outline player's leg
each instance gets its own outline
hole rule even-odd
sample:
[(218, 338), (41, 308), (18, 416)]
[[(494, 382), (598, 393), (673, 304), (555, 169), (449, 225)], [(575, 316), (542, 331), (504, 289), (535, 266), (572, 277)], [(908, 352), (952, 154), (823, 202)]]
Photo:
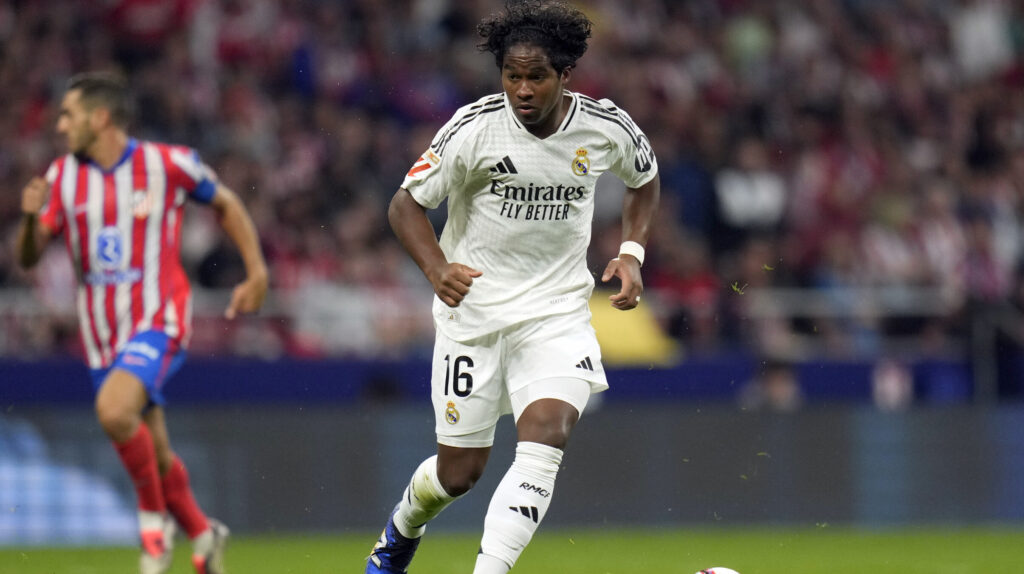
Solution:
[(490, 447), (480, 448), (462, 448), (438, 444), (438, 454), (423, 461), (416, 470), (395, 510), (394, 520), (400, 533), (409, 538), (419, 538), (424, 533), (427, 523), (434, 518), (454, 500), (469, 491), (482, 474), (490, 452)]
[(208, 518), (197, 503), (190, 485), (189, 475), (184, 464), (171, 448), (163, 407), (153, 406), (144, 415), (144, 422), (149, 428), (154, 441), (161, 478), (161, 484), (168, 510), (181, 526), (192, 543), (192, 562), (197, 574), (216, 574), (223, 571), (223, 560), (228, 538), (230, 533), (226, 526), (214, 519)]
[(432, 400), (435, 412), (435, 428), (438, 438), (438, 452), (419, 465), (389, 519), (382, 534), (367, 560), (366, 574), (386, 573), (399, 574), (406, 572), (428, 523), (456, 499), (472, 488), (483, 472), (493, 443), (495, 427), (503, 407), (507, 407), (508, 401), (503, 382), (496, 375), (500, 362), (500, 352), (495, 348), (499, 337), (495, 335), (469, 343), (457, 343), (439, 334), (435, 344), (432, 378)]
[(144, 424), (144, 413), (164, 404), (162, 389), (164, 382), (180, 368), (185, 355), (177, 343), (161, 331), (139, 332), (124, 344), (123, 349), (110, 366), (93, 372), (93, 383), (97, 387), (96, 410), (100, 424), (115, 443), (119, 454), (135, 485), (139, 501), (140, 528), (143, 544), (140, 566), (143, 574), (166, 572), (170, 568), (175, 522), (168, 516), (160, 470), (161, 460), (166, 465), (170, 450), (165, 424), (152, 425)]
[[(512, 394), (513, 407), (522, 413), (517, 418), (517, 445), (514, 461), (493, 494), (484, 523), (484, 529), (474, 574), (503, 574), (509, 571), (529, 542), (545, 516), (550, 505), (564, 448), (591, 392), (590, 383), (579, 379), (546, 379)], [(532, 396), (543, 397), (550, 394), (573, 395), (571, 402), (553, 398), (539, 398), (533, 401)]]
[(461, 448), (438, 444), (438, 453), (422, 462), (415, 471), (400, 500), (394, 509), (381, 535), (368, 558), (366, 570), (367, 574), (406, 572), (429, 522), (472, 487), (482, 474), (491, 448)]
[[(572, 430), (579, 419), (580, 409), (572, 403), (555, 398), (540, 398), (528, 403), (516, 423), (518, 441), (543, 444), (560, 450), (564, 450)], [(543, 386), (558, 387), (561, 392), (576, 393), (575, 403), (585, 405), (590, 394), (590, 384), (580, 379), (548, 379), (537, 384)], [(532, 389), (525, 389), (520, 393), (527, 393), (538, 388), (536, 386)], [(574, 387), (571, 391), (565, 390)]]
[(590, 324), (589, 311), (566, 315), (554, 316), (527, 323), (508, 333), (510, 351), (507, 357), (508, 385), (512, 410), (516, 421), (518, 442), (514, 461), (494, 492), (487, 514), (475, 574), (503, 574), (512, 567), (542, 521), (550, 504), (563, 451), (571, 433), (591, 394), (607, 388), (596, 336)]
[(115, 367), (104, 377), (96, 397), (95, 407), (98, 420), (102, 428), (111, 439), (120, 458), (133, 483), (137, 498), (140, 533), (143, 550), (139, 564), (144, 574), (167, 572), (170, 566), (173, 522), (166, 516), (166, 504), (161, 485), (154, 441), (148, 426), (142, 423), (142, 412), (149, 400), (145, 386), (135, 374)]

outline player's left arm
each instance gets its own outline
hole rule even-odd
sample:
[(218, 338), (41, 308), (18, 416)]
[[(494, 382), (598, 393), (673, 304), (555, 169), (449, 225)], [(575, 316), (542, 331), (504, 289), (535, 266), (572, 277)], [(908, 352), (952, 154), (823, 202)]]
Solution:
[(40, 212), (44, 209), (49, 191), (49, 185), (43, 177), (35, 177), (24, 188), (22, 194), (22, 217), (17, 236), (16, 245), (16, 252), (18, 261), (23, 268), (28, 269), (38, 263), (52, 235), (48, 227), (40, 223)]
[(262, 306), (268, 289), (269, 275), (260, 244), (258, 233), (248, 211), (239, 197), (230, 188), (218, 183), (210, 204), (216, 212), (221, 225), (238, 249), (246, 270), (246, 279), (235, 287), (228, 307), (225, 312), (225, 318), (234, 319), (238, 313), (251, 313), (256, 311)]
[[(622, 216), (623, 242), (635, 242), (642, 247), (646, 245), (657, 209), (660, 195), (660, 179), (656, 174), (651, 180), (636, 188), (628, 188), (624, 198)], [(606, 282), (617, 276), (621, 282), (621, 290), (608, 298), (614, 308), (621, 310), (630, 310), (638, 305), (643, 289), (641, 273), (641, 262), (636, 256), (626, 253), (621, 253), (609, 262), (601, 278), (602, 282)]]

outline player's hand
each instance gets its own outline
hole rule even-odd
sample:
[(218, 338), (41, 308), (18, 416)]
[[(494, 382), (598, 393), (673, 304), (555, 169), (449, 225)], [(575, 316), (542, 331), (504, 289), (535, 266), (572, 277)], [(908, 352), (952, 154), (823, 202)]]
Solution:
[(24, 188), (22, 192), (21, 207), (23, 214), (28, 215), (38, 215), (47, 201), (49, 186), (45, 179), (41, 177), (34, 177)]
[(639, 304), (643, 288), (639, 261), (631, 255), (624, 255), (619, 258), (612, 259), (608, 264), (601, 278), (601, 282), (607, 282), (617, 276), (621, 282), (621, 288), (619, 292), (608, 297), (614, 308), (621, 310), (630, 310), (636, 308)]
[(457, 307), (469, 292), (474, 278), (482, 276), (482, 272), (460, 263), (448, 263), (429, 277), (435, 292), (442, 302), (451, 307)]
[(234, 288), (230, 302), (224, 314), (227, 319), (232, 320), (240, 313), (253, 313), (259, 310), (265, 299), (268, 288), (268, 276), (264, 273), (255, 276), (251, 276)]

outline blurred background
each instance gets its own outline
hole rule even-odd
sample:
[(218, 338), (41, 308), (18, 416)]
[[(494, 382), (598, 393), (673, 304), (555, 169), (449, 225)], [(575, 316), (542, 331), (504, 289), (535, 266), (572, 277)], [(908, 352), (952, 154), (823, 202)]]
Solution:
[[(644, 267), (644, 303), (635, 313), (614, 312), (599, 285), (592, 307), (612, 387), (583, 419), (567, 455), (552, 524), (850, 523), (854, 525), (1024, 523), (1024, 234), (1024, 6), (1008, 0), (595, 0), (577, 3), (594, 21), (594, 35), (569, 87), (623, 106), (650, 138), (661, 168), (662, 203)], [(135, 136), (193, 146), (252, 211), (270, 267), (273, 292), (263, 313), (231, 323), (221, 317), (230, 289), (243, 275), (240, 260), (208, 210), (189, 208), (182, 259), (198, 293), (190, 361), (168, 387), (170, 435), (189, 466), (200, 502), (240, 532), (377, 529), (413, 469), (434, 445), (428, 395), (432, 330), (430, 286), (396, 241), (385, 221), (387, 203), (436, 131), (458, 107), (501, 88), (492, 57), (476, 50), (475, 23), (502, 6), (496, 0), (105, 0), (0, 2), (0, 544), (131, 543), (136, 535), (130, 486), (94, 419), (74, 311), (74, 278), (61, 241), (27, 274), (12, 258), (23, 185), (65, 150), (53, 130), (66, 79), (80, 70), (120, 69), (130, 77), (140, 103)], [(600, 181), (589, 267), (597, 275), (620, 245), (621, 182)], [(491, 469), (476, 492), (438, 519), (444, 527), (477, 529), (499, 471)], [(491, 466), (504, 469), (514, 440), (510, 421), (503, 421)], [(444, 209), (430, 213), (440, 231)]]

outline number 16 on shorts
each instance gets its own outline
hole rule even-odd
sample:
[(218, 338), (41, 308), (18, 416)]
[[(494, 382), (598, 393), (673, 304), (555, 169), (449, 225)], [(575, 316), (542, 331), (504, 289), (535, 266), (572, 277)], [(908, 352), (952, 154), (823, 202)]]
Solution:
[(451, 393), (458, 397), (464, 398), (470, 395), (473, 389), (473, 376), (469, 371), (474, 365), (473, 361), (469, 356), (461, 355), (453, 358), (450, 354), (444, 357), (445, 367), (444, 396), (448, 396)]
[(431, 383), (433, 403), (438, 434), (447, 433), (459, 428), (461, 433), (465, 426), (458, 424), (463, 420), (461, 411), (465, 409), (465, 403), (473, 392), (474, 376), (472, 369), (475, 363), (468, 355), (447, 353), (439, 361), (440, 353), (435, 348), (435, 358)]
[(435, 343), (432, 365), (431, 392), (437, 431), (440, 436), (459, 436), (493, 427), (502, 414), (511, 410), (505, 389), (505, 378), (502, 369), (502, 355), (497, 335), (481, 338), (469, 344), (452, 340), (440, 333)]

